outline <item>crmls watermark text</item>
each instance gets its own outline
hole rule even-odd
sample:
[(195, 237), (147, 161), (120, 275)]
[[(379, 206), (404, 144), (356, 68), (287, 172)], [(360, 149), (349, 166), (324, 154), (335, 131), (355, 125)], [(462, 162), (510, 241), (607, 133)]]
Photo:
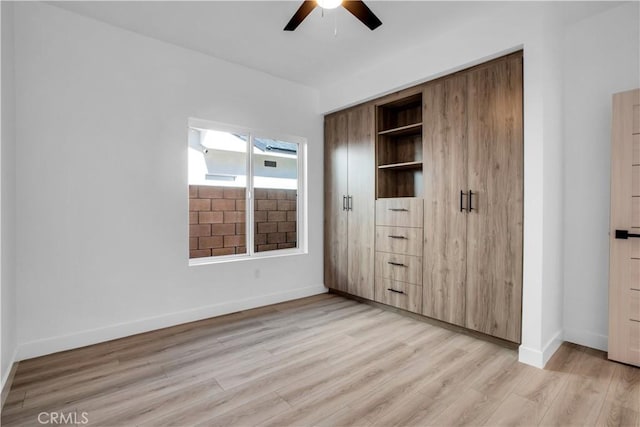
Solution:
[(74, 411), (75, 412), (42, 412), (38, 414), (38, 422), (41, 424), (49, 424), (53, 425), (68, 424), (81, 424), (83, 425), (89, 423), (88, 412), (83, 412), (79, 413)]

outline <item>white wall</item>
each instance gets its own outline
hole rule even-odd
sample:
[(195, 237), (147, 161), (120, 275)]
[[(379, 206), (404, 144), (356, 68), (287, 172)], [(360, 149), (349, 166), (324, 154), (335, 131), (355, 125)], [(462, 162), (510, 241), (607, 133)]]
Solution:
[(605, 350), (607, 346), (608, 324), (608, 291), (610, 172), (611, 99), (613, 93), (640, 87), (640, 58), (639, 3), (633, 2), (584, 20), (568, 28), (564, 39), (565, 77), (564, 93), (565, 165), (564, 181), (565, 211), (564, 217), (565, 237), (564, 254), (565, 264), (564, 279), (565, 287), (564, 310), (565, 339), (576, 343)]
[(13, 14), (13, 3), (4, 1), (0, 4), (1, 26), (1, 68), (0, 72), (1, 92), (0, 183), (0, 284), (0, 332), (1, 336), (0, 349), (0, 390), (4, 385), (16, 356), (16, 289), (15, 252), (15, 224), (16, 218), (15, 203), (16, 199), (15, 186), (15, 100), (14, 77)]
[[(562, 227), (563, 209), (563, 189), (561, 184), (563, 177), (563, 129), (562, 108), (563, 104), (562, 91), (564, 82), (563, 77), (562, 38), (564, 29), (555, 10), (547, 7), (544, 12), (543, 33), (540, 45), (545, 52), (542, 69), (543, 122), (543, 138), (544, 142), (543, 163), (543, 219), (542, 294), (540, 310), (542, 317), (542, 342), (543, 360), (547, 361), (563, 341), (563, 246), (564, 236)], [(525, 188), (525, 199), (527, 194)]]
[(558, 236), (562, 216), (561, 189), (557, 182), (562, 175), (561, 152), (562, 128), (555, 113), (560, 112), (562, 104), (557, 92), (561, 86), (562, 78), (558, 52), (552, 48), (560, 43), (558, 24), (545, 3), (506, 3), (502, 9), (455, 28), (435, 39), (429, 40), (389, 57), (387, 61), (322, 89), (320, 93), (320, 108), (324, 111), (332, 111), (393, 90), (438, 77), (520, 48), (524, 50), (525, 173), (523, 324), (520, 360), (541, 367), (559, 346), (562, 336), (562, 271), (557, 256), (562, 253), (562, 240)]
[[(19, 357), (25, 358), (186, 321), (293, 298), (324, 292), (322, 261), (322, 117), (317, 114), (317, 91), (106, 25), (45, 4), (26, 2), (16, 4), (16, 72), (18, 148), (17, 153), (17, 225), (18, 323)], [(309, 254), (193, 267), (188, 267), (187, 118), (192, 117), (308, 137)]]

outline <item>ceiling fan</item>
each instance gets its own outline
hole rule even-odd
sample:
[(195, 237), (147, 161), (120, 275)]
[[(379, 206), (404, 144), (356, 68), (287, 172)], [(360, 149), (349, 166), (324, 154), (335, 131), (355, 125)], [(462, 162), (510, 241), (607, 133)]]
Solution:
[(357, 0), (305, 0), (285, 27), (284, 31), (294, 31), (310, 13), (314, 10), (317, 5), (325, 9), (332, 9), (341, 5), (358, 19), (371, 30), (374, 30), (382, 24), (379, 18), (365, 5), (363, 1)]

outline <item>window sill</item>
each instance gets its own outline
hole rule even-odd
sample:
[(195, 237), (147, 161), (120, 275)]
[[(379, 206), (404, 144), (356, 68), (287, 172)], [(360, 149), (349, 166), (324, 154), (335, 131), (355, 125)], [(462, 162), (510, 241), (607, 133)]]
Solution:
[(301, 249), (281, 249), (281, 250), (256, 253), (252, 255), (247, 254), (218, 256), (214, 257), (208, 257), (189, 259), (188, 263), (189, 267), (206, 265), (227, 263), (245, 261), (286, 257), (309, 254), (308, 252)]

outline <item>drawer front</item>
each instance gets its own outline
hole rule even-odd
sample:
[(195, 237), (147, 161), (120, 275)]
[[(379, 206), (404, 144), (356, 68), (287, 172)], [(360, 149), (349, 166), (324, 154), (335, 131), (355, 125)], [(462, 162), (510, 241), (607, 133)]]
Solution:
[(423, 244), (423, 230), (419, 228), (398, 227), (376, 226), (376, 251), (417, 256), (422, 256)]
[(375, 296), (375, 300), (381, 303), (385, 304), (416, 313), (420, 313), (422, 304), (422, 287), (402, 282), (393, 281), (376, 276)]
[(387, 199), (378, 199), (376, 202), (376, 225), (391, 226), (416, 227), (422, 228), (424, 224), (423, 217), (423, 199), (415, 198), (389, 198)]
[(422, 285), (422, 257), (395, 254), (380, 252), (376, 252), (375, 265), (375, 275), (385, 279), (410, 283), (417, 285)]

